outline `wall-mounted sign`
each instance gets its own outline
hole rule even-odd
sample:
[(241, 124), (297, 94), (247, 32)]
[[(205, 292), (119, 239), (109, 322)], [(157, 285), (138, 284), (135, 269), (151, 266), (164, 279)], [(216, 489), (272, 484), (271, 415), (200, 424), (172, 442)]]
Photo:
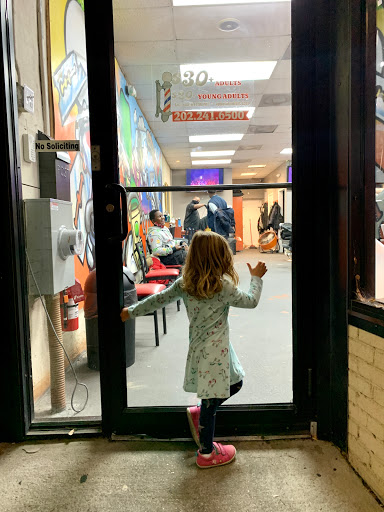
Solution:
[(176, 111), (172, 113), (172, 121), (175, 122), (200, 121), (249, 121), (248, 112), (246, 111)]
[[(169, 66), (168, 70), (162, 73), (158, 67), (152, 70), (155, 76), (162, 76), (163, 84), (156, 80), (156, 117), (160, 117), (165, 123), (171, 115), (174, 122), (182, 121), (229, 120), (228, 118), (217, 118), (221, 111), (244, 111), (248, 108), (254, 108), (255, 86), (255, 79), (236, 80), (236, 75), (230, 80), (218, 79), (219, 75), (215, 67), (210, 65), (212, 69), (181, 69), (181, 66)], [(184, 119), (179, 119), (172, 112), (190, 111), (195, 112), (206, 111), (217, 111), (212, 119), (194, 118), (189, 115)], [(233, 68), (233, 75), (237, 74), (237, 70)], [(228, 65), (229, 70), (227, 74), (231, 72), (231, 65)]]
[(37, 140), (35, 143), (36, 152), (48, 152), (67, 151), (71, 151), (80, 152), (80, 140)]

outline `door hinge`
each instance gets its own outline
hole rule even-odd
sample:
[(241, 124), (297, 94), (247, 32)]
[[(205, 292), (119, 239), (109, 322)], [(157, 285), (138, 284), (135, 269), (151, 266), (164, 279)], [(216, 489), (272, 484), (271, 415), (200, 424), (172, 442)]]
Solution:
[(311, 423), (310, 421), (310, 433), (312, 438), (317, 439), (317, 423), (316, 421), (312, 421)]

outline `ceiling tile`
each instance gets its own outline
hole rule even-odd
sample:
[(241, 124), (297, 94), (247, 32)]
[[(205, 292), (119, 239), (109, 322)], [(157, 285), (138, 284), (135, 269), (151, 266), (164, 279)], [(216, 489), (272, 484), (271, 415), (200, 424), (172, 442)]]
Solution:
[(266, 90), (264, 91), (270, 94), (290, 94), (292, 90), (292, 86), (290, 78), (279, 78), (273, 79), (271, 78), (268, 82), (268, 86)]
[(271, 77), (272, 79), (279, 78), (289, 78), (291, 81), (291, 61), (289, 60), (280, 60), (282, 61), (278, 62)]
[[(189, 39), (194, 40), (214, 38), (214, 39), (225, 38), (246, 38), (270, 36), (283, 36), (290, 33), (291, 26), (291, 18), (290, 13), (291, 5), (287, 3), (283, 5), (273, 4), (256, 4), (219, 6), (184, 7), (174, 8), (174, 14), (177, 39)], [(219, 22), (227, 18), (234, 18), (240, 21), (240, 27), (234, 32), (227, 32), (219, 30), (218, 26)]]
[(142, 84), (149, 84), (155, 81), (152, 77), (152, 65), (145, 65), (147, 66), (142, 65), (134, 66), (130, 65), (126, 66), (122, 65), (122, 62), (119, 58), (119, 64), (124, 74), (128, 81), (136, 87)]
[(173, 40), (174, 36), (172, 9), (168, 7), (159, 8), (141, 9), (114, 9), (114, 38), (115, 42), (150, 41), (156, 41)]
[(155, 87), (149, 84), (149, 85), (140, 84), (136, 86), (135, 85), (136, 93), (136, 99), (139, 100), (153, 100), (155, 96), (156, 92), (155, 91)]
[(177, 63), (176, 54), (176, 43), (173, 41), (151, 41), (149, 42), (132, 42), (128, 43), (118, 42), (115, 43), (115, 50), (118, 61), (123, 67), (129, 65), (148, 65), (157, 62)]
[[(282, 36), (280, 37), (264, 37), (249, 39), (234, 38), (226, 39), (178, 40), (176, 48), (179, 63), (189, 64), (196, 63), (219, 62), (235, 62), (264, 60), (264, 61), (280, 59), (290, 40), (290, 36)], [(279, 78), (284, 76), (278, 76)]]

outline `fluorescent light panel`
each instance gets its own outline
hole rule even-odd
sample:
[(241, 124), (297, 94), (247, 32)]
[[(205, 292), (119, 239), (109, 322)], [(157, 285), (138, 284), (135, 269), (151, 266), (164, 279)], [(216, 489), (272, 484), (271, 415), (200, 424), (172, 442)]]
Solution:
[(189, 136), (189, 142), (218, 142), (233, 141), (237, 141), (242, 140), (244, 134), (217, 134), (215, 135), (205, 135)]
[(180, 6), (193, 6), (216, 5), (240, 4), (260, 3), (266, 3), (285, 2), (292, 1), (290, 0), (173, 0), (173, 6), (177, 7)]
[[(182, 80), (185, 72), (193, 71), (195, 77), (202, 71), (207, 71), (209, 80), (211, 77), (215, 81), (228, 81), (265, 80), (269, 79), (276, 65), (277, 61), (253, 61), (249, 62), (232, 62), (212, 63), (190, 64), (184, 64), (180, 65), (180, 69)], [(186, 76), (190, 76), (188, 73)]]
[(255, 165), (249, 165), (248, 168), (262, 168), (266, 167), (266, 164), (259, 164)]
[(256, 172), (249, 172), (247, 173), (241, 173), (241, 176), (250, 176), (255, 175), (258, 173)]
[(282, 154), (292, 154), (292, 148), (285, 148), (279, 153)]
[(231, 163), (231, 159), (219, 159), (217, 160), (202, 160), (192, 161), (192, 165), (208, 165), (225, 164), (229, 164)]
[(235, 154), (235, 150), (225, 150), (219, 151), (221, 150), (217, 151), (192, 151), (190, 154), (191, 157), (206, 157), (225, 156), (231, 156)]

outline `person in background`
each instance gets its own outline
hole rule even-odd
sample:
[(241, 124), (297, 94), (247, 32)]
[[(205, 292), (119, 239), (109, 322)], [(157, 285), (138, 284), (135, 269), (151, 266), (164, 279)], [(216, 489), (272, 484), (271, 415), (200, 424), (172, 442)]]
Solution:
[(202, 207), (206, 207), (206, 204), (200, 202), (200, 197), (195, 196), (190, 203), (186, 207), (185, 217), (183, 225), (189, 240), (191, 239), (193, 235), (200, 227), (200, 216), (197, 210)]
[(192, 435), (199, 447), (196, 462), (199, 468), (211, 468), (230, 463), (235, 459), (236, 451), (235, 447), (214, 442), (216, 412), (225, 400), (239, 391), (243, 385), (244, 371), (229, 340), (229, 325), (228, 318), (230, 307), (253, 309), (258, 305), (263, 287), (262, 278), (267, 271), (265, 264), (259, 261), (254, 267), (247, 263), (251, 278), (248, 293), (238, 288), (239, 278), (234, 266), (232, 254), (227, 241), (222, 236), (210, 231), (197, 231), (193, 237), (181, 277), (167, 289), (140, 302), (139, 304), (123, 308), (120, 314), (122, 322), (137, 316), (143, 316), (180, 298), (184, 301), (189, 320), (189, 347), (186, 364), (183, 389), (187, 392), (197, 393), (197, 397), (201, 399), (201, 406), (187, 408), (187, 413)]
[(169, 230), (165, 225), (165, 220), (164, 216), (160, 211), (155, 209), (150, 212), (149, 217), (153, 225), (148, 230), (147, 238), (150, 246), (152, 255), (157, 257), (165, 265), (182, 265), (184, 264), (188, 247), (185, 242), (179, 243), (177, 244)]
[(207, 217), (208, 227), (213, 231), (223, 236), (228, 237), (228, 233), (222, 232), (222, 230), (217, 230), (216, 232), (215, 225), (215, 218), (214, 216), (215, 212), (218, 208), (225, 209), (227, 208), (227, 204), (225, 200), (216, 194), (216, 191), (210, 190), (212, 191), (208, 191), (210, 198), (208, 202), (207, 207), (208, 212)]

